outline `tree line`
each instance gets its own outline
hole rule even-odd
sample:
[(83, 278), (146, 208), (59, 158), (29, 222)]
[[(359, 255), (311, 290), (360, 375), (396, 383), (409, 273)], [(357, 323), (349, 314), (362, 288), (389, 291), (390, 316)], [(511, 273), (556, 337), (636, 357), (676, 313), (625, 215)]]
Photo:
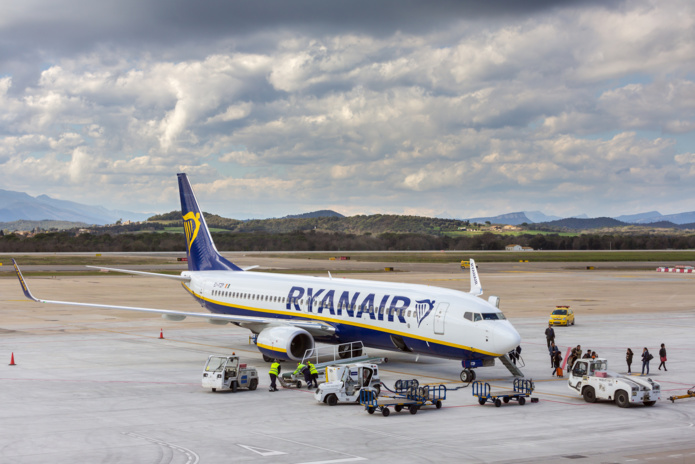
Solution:
[[(275, 233), (263, 232), (222, 232), (211, 234), (219, 251), (394, 251), (421, 250), (504, 250), (507, 245), (514, 244), (531, 247), (537, 250), (604, 250), (695, 249), (695, 235), (639, 235), (585, 234), (569, 237), (552, 234), (547, 235), (533, 234), (515, 236), (501, 235), (487, 232), (480, 235), (452, 237), (444, 235), (387, 232), (379, 234), (359, 234), (310, 230), (296, 230), (291, 232)], [(70, 231), (57, 232), (39, 233), (32, 237), (23, 237), (13, 234), (0, 235), (0, 252), (10, 253), (31, 252), (106, 252), (185, 251), (185, 235), (178, 233), (129, 233), (113, 234), (109, 233), (76, 235)]]

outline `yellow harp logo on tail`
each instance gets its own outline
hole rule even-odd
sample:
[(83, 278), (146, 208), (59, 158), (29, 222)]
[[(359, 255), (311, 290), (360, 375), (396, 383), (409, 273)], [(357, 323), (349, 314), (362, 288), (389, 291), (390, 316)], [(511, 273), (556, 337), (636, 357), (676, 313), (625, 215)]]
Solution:
[(188, 251), (190, 252), (192, 244), (196, 238), (199, 231), (200, 225), (200, 213), (188, 212), (183, 218), (185, 235), (186, 235)]

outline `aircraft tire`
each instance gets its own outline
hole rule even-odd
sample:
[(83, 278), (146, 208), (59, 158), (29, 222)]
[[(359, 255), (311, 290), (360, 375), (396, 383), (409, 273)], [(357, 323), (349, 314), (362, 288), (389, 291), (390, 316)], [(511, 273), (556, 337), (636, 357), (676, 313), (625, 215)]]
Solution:
[(270, 357), (264, 354), (261, 356), (263, 357), (263, 361), (266, 362), (273, 362), (273, 358)]
[(462, 382), (467, 383), (469, 383), (475, 380), (476, 376), (475, 371), (471, 369), (463, 369), (460, 376)]

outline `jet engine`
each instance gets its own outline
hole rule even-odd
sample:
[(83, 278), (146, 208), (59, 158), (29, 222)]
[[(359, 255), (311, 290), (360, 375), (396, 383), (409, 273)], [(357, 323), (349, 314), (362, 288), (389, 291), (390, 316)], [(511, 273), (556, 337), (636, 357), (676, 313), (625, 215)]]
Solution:
[(301, 360), (305, 354), (306, 350), (314, 348), (314, 339), (306, 330), (299, 328), (288, 326), (267, 327), (258, 334), (256, 342), (258, 348), (264, 356), (264, 358), (274, 358), (286, 360), (297, 361)]

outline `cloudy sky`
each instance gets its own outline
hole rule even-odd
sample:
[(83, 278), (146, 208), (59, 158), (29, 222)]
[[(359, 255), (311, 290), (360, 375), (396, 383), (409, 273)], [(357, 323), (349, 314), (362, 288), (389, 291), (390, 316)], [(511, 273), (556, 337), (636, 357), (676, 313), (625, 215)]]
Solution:
[(175, 173), (188, 172), (204, 210), (232, 217), (270, 217), (330, 208), (347, 215), (389, 213), (466, 218), (525, 210), (557, 215), (613, 216), (656, 210), (666, 214), (695, 210), (695, 3), (690, 0), (573, 1), (453, 0), (422, 2), (413, 0), (351, 1), (269, 0), (99, 0), (27, 0), (3, 3), (0, 32), (0, 188), (131, 211), (162, 212), (179, 208)]

